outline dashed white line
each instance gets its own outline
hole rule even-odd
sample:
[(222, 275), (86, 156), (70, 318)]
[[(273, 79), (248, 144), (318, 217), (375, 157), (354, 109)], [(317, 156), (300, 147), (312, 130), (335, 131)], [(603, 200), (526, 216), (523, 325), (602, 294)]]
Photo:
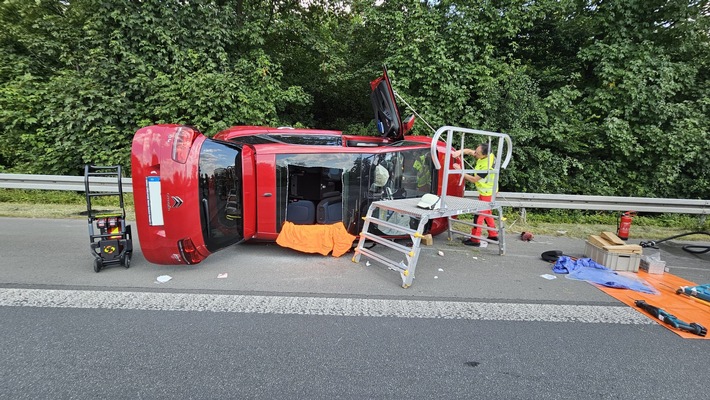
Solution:
[(460, 319), (467, 320), (524, 321), (602, 323), (631, 324), (653, 324), (648, 318), (628, 307), (584, 305), (570, 305), (473, 302), (347, 298), (276, 296), (139, 292), (77, 290), (17, 289), (0, 289), (0, 306), (19, 307), (39, 307), (179, 311), (200, 311), (238, 313), (284, 314), (339, 316)]

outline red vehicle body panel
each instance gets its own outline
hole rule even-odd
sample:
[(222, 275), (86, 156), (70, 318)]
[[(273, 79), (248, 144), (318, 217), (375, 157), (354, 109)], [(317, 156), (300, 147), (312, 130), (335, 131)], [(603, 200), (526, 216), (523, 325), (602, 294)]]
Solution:
[[(185, 263), (178, 252), (175, 237), (194, 237), (201, 236), (201, 226), (198, 214), (190, 207), (182, 205), (199, 203), (196, 186), (198, 152), (191, 152), (186, 163), (161, 163), (161, 160), (170, 159), (171, 143), (177, 125), (144, 127), (137, 131), (133, 139), (132, 152), (132, 179), (135, 185), (133, 194), (136, 205), (136, 220), (140, 235), (153, 239), (141, 241), (141, 247), (144, 255), (148, 261), (159, 264)], [(164, 223), (150, 224), (151, 217), (158, 219), (156, 212), (149, 213), (148, 186), (145, 182), (150, 177), (159, 177), (163, 193), (157, 202), (153, 197), (153, 208), (158, 202), (162, 207), (162, 219)], [(171, 194), (173, 188), (194, 186), (195, 190), (181, 190), (179, 196), (183, 203), (178, 208)], [(207, 138), (199, 137), (192, 145), (198, 146)], [(198, 246), (198, 252), (209, 254), (202, 246)], [(176, 250), (174, 252), (164, 252), (167, 248)]]
[[(434, 175), (429, 153), (431, 138), (422, 136), (402, 136), (411, 125), (400, 121), (395, 101), (381, 98), (392, 93), (385, 75), (380, 82), (373, 81), (373, 88), (378, 87), (377, 97), (373, 95), (373, 105), (383, 102), (388, 109), (378, 114), (382, 118), (390, 118), (393, 104), (396, 117), (377, 125), (387, 127), (381, 137), (344, 135), (340, 131), (246, 126), (231, 127), (209, 139), (193, 128), (176, 125), (158, 125), (141, 128), (135, 134), (132, 146), (132, 179), (137, 228), (143, 254), (149, 262), (160, 264), (197, 264), (216, 250), (244, 240), (276, 240), (284, 221), (296, 215), (291, 206), (318, 204), (318, 223), (325, 223), (320, 220), (321, 203), (330, 204), (342, 213), (340, 220), (352, 234), (358, 234), (369, 203), (396, 190), (395, 196), (418, 197), (423, 193), (441, 193), (443, 172)], [(453, 176), (447, 183), (447, 194), (463, 197), (464, 187)], [(429, 232), (435, 235), (447, 230), (447, 219), (432, 220)], [(378, 168), (387, 169), (386, 182), (377, 182), (376, 172)], [(439, 142), (441, 163), (445, 152), (445, 143)]]

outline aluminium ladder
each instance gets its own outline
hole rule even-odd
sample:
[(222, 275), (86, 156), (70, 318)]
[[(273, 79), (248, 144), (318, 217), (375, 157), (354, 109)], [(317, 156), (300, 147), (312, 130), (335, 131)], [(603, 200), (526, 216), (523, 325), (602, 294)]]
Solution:
[[(434, 165), (437, 170), (442, 168), (438, 158), (438, 146), (440, 134), (447, 133), (443, 172), (443, 183), (448, 182), (451, 175), (459, 175), (462, 183), (464, 174), (494, 173), (495, 177), (491, 202), (486, 202), (476, 199), (447, 196), (446, 191), (447, 184), (443, 184), (438, 208), (431, 210), (417, 207), (420, 198), (375, 201), (369, 207), (352, 262), (359, 262), (362, 254), (400, 273), (403, 288), (408, 288), (413, 283), (416, 267), (420, 253), (421, 240), (428, 221), (438, 218), (448, 218), (448, 239), (452, 240), (452, 232), (485, 242), (498, 245), (500, 255), (505, 254), (505, 240), (502, 208), (495, 200), (501, 168), (506, 168), (512, 155), (512, 146), (509, 135), (498, 133), (447, 126), (438, 129), (431, 141), (431, 154)], [(489, 149), (496, 150), (495, 163), (485, 170), (466, 169), (462, 161), (460, 170), (451, 167), (452, 140), (455, 135), (460, 135), (460, 148), (464, 149), (464, 138), (467, 133), (487, 137)], [(452, 228), (453, 222), (486, 229), (486, 226), (475, 224), (475, 216), (473, 222), (461, 221), (454, 217), (465, 214), (478, 215), (487, 210), (496, 211), (490, 216), (496, 221), (498, 241), (493, 241), (481, 236), (474, 236), (469, 232), (458, 231)], [(369, 231), (370, 223), (399, 232), (404, 236), (410, 235), (411, 245), (400, 244)], [(397, 261), (387, 257), (369, 248), (364, 247), (366, 239), (405, 255), (403, 260)], [(417, 229), (396, 224), (387, 220), (388, 213), (396, 213), (418, 219)], [(505, 160), (501, 162), (504, 146), (507, 150)], [(493, 146), (494, 139), (498, 143)]]

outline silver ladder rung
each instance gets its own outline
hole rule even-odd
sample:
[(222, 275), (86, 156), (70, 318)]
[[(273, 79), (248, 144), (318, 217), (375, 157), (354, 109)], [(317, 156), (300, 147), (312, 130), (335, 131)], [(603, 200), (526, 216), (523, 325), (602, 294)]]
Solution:
[[(452, 233), (461, 234), (459, 235), (468, 236), (472, 236), (471, 232), (470, 231), (468, 232), (460, 231), (453, 228), (452, 227), (449, 231)], [(494, 231), (498, 233), (500, 232), (500, 230), (495, 228), (486, 228), (488, 229), (483, 229), (483, 231), (487, 231), (490, 230)]]
[(362, 235), (366, 238), (380, 244), (410, 256), (413, 256), (414, 251), (412, 248), (401, 245), (390, 240), (384, 239), (374, 234), (370, 233), (364, 233), (360, 235)]
[(453, 228), (449, 228), (449, 232), (459, 234), (465, 236), (471, 236), (470, 230), (469, 232), (460, 231)]
[(368, 249), (363, 248), (361, 249), (357, 249), (356, 251), (365, 256), (380, 263), (389, 267), (399, 272), (408, 270), (404, 268), (399, 264), (401, 264)]
[(413, 236), (416, 232), (416, 230), (396, 224), (375, 217), (369, 216), (371, 217), (366, 217), (370, 222), (374, 223), (379, 226), (382, 226), (397, 230), (401, 232), (406, 233)]

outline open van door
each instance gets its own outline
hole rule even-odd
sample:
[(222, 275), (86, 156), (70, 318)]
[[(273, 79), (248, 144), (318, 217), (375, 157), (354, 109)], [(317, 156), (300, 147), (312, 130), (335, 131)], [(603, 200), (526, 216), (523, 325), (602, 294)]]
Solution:
[(375, 117), (375, 121), (378, 131), (384, 137), (396, 141), (402, 140), (407, 132), (413, 127), (414, 119), (413, 115), (403, 122), (401, 118), (389, 77), (386, 68), (382, 70), (384, 74), (371, 82), (371, 101)]

